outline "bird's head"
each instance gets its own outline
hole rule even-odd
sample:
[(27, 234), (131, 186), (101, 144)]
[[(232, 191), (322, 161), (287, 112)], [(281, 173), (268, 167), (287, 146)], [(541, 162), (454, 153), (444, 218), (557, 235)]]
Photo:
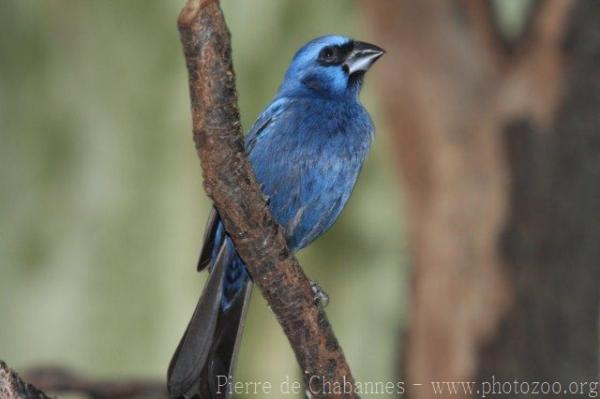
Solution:
[(334, 35), (330, 35), (317, 38), (309, 42), (298, 51), (292, 60), (280, 89), (280, 94), (288, 96), (311, 94), (329, 97), (336, 97), (357, 96), (360, 90), (365, 72), (369, 69), (374, 62), (384, 54), (384, 50), (372, 44), (353, 40), (347, 37)]

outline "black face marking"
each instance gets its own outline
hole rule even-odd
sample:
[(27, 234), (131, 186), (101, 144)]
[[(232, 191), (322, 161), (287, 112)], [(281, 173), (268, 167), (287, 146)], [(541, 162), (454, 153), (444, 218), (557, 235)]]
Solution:
[(318, 57), (318, 61), (321, 65), (326, 66), (332, 66), (341, 65), (345, 61), (347, 57), (353, 49), (354, 43), (351, 41), (342, 45), (327, 46), (323, 48), (320, 52)]

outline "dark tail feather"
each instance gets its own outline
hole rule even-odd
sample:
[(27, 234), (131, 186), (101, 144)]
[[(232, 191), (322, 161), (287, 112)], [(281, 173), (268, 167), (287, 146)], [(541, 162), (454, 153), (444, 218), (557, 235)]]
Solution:
[(232, 376), (251, 290), (251, 283), (248, 278), (231, 304), (224, 310), (221, 305), (223, 294), (223, 282), (226, 277), (227, 268), (237, 255), (229, 249), (227, 245), (223, 245), (219, 253), (204, 290), (186, 330), (173, 356), (168, 371), (168, 388), (171, 398), (187, 398), (198, 397), (202, 399), (230, 398), (227, 387), (221, 385)]
[(201, 379), (203, 383), (198, 396), (203, 399), (211, 399), (215, 398), (223, 399), (227, 399), (231, 397), (229, 393), (229, 386), (224, 386), (225, 383), (230, 383), (234, 373), (234, 369), (236, 362), (250, 296), (252, 289), (252, 282), (248, 279), (243, 287), (232, 303), (230, 308), (220, 314), (214, 337), (213, 345), (209, 360), (202, 371)]

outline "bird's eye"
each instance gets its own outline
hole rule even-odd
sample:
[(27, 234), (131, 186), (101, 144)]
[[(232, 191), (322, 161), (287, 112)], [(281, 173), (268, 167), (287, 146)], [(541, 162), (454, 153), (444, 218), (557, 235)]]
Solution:
[(319, 61), (326, 64), (332, 64), (336, 62), (337, 62), (337, 52), (335, 47), (326, 47), (322, 49), (319, 55)]

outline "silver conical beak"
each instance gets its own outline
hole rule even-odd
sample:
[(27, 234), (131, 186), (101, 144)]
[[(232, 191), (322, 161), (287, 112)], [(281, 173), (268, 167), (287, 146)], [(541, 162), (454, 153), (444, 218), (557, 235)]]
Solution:
[(386, 52), (383, 49), (375, 45), (365, 42), (355, 41), (353, 50), (348, 55), (344, 63), (344, 65), (347, 70), (349, 75), (359, 72), (364, 73)]

